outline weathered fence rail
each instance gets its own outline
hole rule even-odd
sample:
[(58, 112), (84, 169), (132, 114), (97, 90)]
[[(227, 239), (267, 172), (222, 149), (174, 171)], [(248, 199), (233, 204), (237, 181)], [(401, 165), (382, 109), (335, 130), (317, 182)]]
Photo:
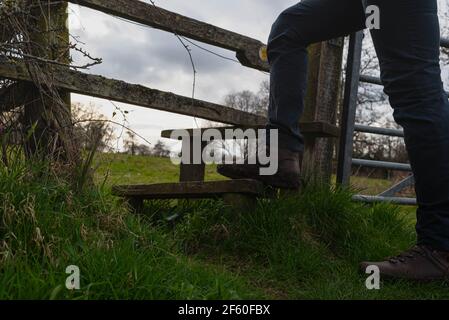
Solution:
[[(84, 73), (56, 66), (52, 66), (54, 85), (71, 92), (130, 104), (204, 119), (234, 125), (257, 125), (265, 123), (266, 118), (217, 104), (199, 100), (149, 88), (140, 85), (127, 83), (122, 81)], [(238, 59), (245, 66), (264, 71), (268, 70), (268, 64), (259, 57), (259, 50), (265, 46), (262, 42), (236, 33), (168, 11), (156, 6), (136, 0), (68, 0), (73, 3), (155, 28), (173, 33), (236, 52)], [(29, 81), (33, 80), (23, 61), (10, 62), (0, 60), (0, 76), (9, 79), (23, 81)]]
[[(68, 70), (64, 67), (52, 66), (52, 72), (54, 85), (66, 90), (77, 93), (94, 97), (102, 98), (144, 107), (191, 116), (224, 123), (246, 125), (261, 124), (265, 122), (264, 117), (212, 103), (178, 95), (171, 93), (148, 88), (140, 85), (130, 84), (123, 81), (106, 78), (102, 76), (83, 73), (78, 71)], [(24, 63), (17, 61), (13, 64), (6, 62), (0, 62), (0, 75), (5, 78), (22, 81), (33, 81)]]
[(264, 71), (268, 71), (269, 67), (267, 62), (260, 59), (260, 50), (264, 45), (262, 42), (243, 35), (220, 28), (216, 26), (174, 13), (156, 6), (136, 0), (67, 0), (70, 2), (116, 16), (151, 27), (170, 32), (209, 44), (236, 52), (238, 60), (245, 66)]
[[(236, 128), (249, 127), (262, 127), (267, 122), (264, 117), (213, 103), (149, 88), (136, 84), (85, 73), (55, 64), (45, 65), (45, 69), (52, 79), (52, 85), (66, 92), (71, 92), (184, 115), (210, 120), (216, 122), (232, 125)], [(301, 124), (306, 140), (306, 154), (304, 163), (308, 163), (316, 170), (321, 170), (326, 179), (330, 180), (332, 159), (334, 149), (333, 138), (339, 137), (339, 130), (335, 123), (338, 112), (343, 44), (342, 39), (312, 45), (310, 49), (309, 87), (307, 93), (305, 115)], [(268, 63), (261, 54), (266, 45), (261, 41), (165, 10), (157, 6), (136, 0), (66, 0), (69, 2), (144, 25), (235, 52), (238, 59), (243, 66), (262, 71), (269, 71)], [(242, 181), (242, 186), (229, 194), (229, 188), (220, 189), (218, 193), (207, 189), (214, 184), (201, 182), (204, 178), (204, 165), (197, 166), (184, 164), (181, 167), (180, 185), (172, 184), (161, 193), (149, 192), (156, 189), (148, 185), (145, 195), (117, 193), (127, 198), (139, 208), (143, 198), (156, 197), (170, 198), (176, 189), (177, 197), (190, 196), (194, 185), (196, 189), (195, 197), (202, 197), (201, 190), (206, 189), (214, 195), (221, 194), (226, 198), (236, 198), (235, 193), (243, 193), (255, 183)], [(35, 82), (36, 74), (27, 65), (28, 60), (14, 59), (0, 59), (0, 77), (18, 81), (18, 84)], [(55, 4), (48, 0), (43, 0), (48, 6), (48, 14), (62, 16), (55, 8)], [(114, 190), (137, 190), (133, 187), (122, 186)], [(12, 99), (18, 101), (11, 90)], [(65, 29), (59, 19), (61, 30)], [(193, 181), (198, 184), (188, 184)], [(226, 181), (219, 185), (226, 185)]]

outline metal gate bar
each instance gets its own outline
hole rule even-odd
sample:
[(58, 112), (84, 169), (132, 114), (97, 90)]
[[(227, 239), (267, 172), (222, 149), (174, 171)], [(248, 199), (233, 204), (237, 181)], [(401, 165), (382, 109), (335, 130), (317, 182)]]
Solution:
[(418, 204), (417, 203), (416, 199), (412, 198), (398, 197), (388, 197), (372, 196), (360, 195), (356, 195), (352, 197), (354, 201), (355, 201), (367, 203), (379, 203), (386, 202), (395, 204), (400, 205), (411, 206), (415, 206)]
[(362, 52), (364, 33), (361, 31), (350, 35), (349, 49), (347, 65), (344, 98), (342, 112), (341, 132), (342, 132), (340, 139), (337, 174), (337, 184), (349, 185), (352, 166), (353, 143), (354, 139), (355, 125), (358, 91), (360, 79)]
[(374, 127), (362, 125), (356, 125), (355, 127), (355, 131), (360, 132), (373, 134), (390, 136), (395, 137), (404, 137), (404, 131), (399, 129), (393, 129)]
[(378, 195), (381, 197), (393, 197), (395, 196), (402, 191), (406, 189), (414, 186), (415, 182), (414, 176), (410, 174), (410, 176), (391, 187), (387, 190), (380, 194)]
[[(411, 166), (407, 164), (359, 159), (353, 159), (353, 154), (354, 132), (360, 132), (397, 137), (404, 137), (404, 130), (381, 128), (355, 124), (358, 90), (360, 82), (364, 82), (382, 86), (381, 80), (377, 77), (366, 75), (361, 75), (362, 49), (364, 35), (361, 31), (350, 35), (346, 73), (346, 77), (344, 97), (341, 119), (341, 134), (339, 148), (337, 170), (337, 183), (349, 187), (353, 164), (354, 165), (403, 171), (411, 171)], [(354, 196), (354, 201), (361, 201), (370, 203), (381, 202), (390, 202), (403, 205), (416, 205), (416, 199), (411, 198), (393, 197), (395, 195), (414, 184), (414, 177), (410, 176), (382, 193), (378, 196), (368, 196), (360, 195)], [(449, 48), (449, 38), (441, 38), (441, 47)]]
[(408, 164), (399, 163), (382, 161), (369, 160), (361, 159), (352, 159), (352, 164), (356, 166), (360, 166), (373, 168), (384, 169), (400, 171), (411, 171), (411, 166)]

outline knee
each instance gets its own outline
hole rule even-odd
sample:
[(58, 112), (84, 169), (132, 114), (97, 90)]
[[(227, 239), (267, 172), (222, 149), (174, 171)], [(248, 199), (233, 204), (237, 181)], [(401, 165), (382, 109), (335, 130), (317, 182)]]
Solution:
[(272, 26), (268, 42), (268, 53), (270, 56), (270, 53), (281, 47), (285, 48), (300, 47), (306, 47), (307, 43), (303, 39), (300, 32), (298, 30), (305, 29), (300, 27), (296, 28), (292, 26), (300, 26), (302, 23), (302, 19), (301, 15), (295, 14), (294, 16), (290, 13), (289, 8), (280, 14)]
[(286, 11), (283, 11), (277, 18), (273, 24), (271, 28), (271, 30), (269, 38), (269, 43), (280, 36), (289, 32), (288, 15)]
[[(447, 103), (442, 103), (444, 100), (444, 87), (441, 79), (439, 65), (434, 72), (418, 66), (416, 67), (402, 68), (391, 71), (385, 71), (385, 67), (382, 73), (382, 81), (384, 85), (384, 91), (389, 97), (391, 105), (396, 109), (415, 110), (415, 112), (426, 113), (436, 109), (440, 110), (442, 106), (447, 107)], [(419, 70), (412, 70), (414, 69), (421, 69)]]

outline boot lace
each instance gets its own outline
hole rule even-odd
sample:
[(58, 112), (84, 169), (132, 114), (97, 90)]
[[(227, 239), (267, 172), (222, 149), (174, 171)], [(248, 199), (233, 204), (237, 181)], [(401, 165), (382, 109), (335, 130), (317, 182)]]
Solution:
[(426, 255), (424, 250), (420, 246), (416, 246), (411, 249), (400, 254), (400, 255), (390, 258), (389, 261), (390, 262), (394, 264), (402, 263), (406, 263), (417, 258), (419, 256), (424, 256)]

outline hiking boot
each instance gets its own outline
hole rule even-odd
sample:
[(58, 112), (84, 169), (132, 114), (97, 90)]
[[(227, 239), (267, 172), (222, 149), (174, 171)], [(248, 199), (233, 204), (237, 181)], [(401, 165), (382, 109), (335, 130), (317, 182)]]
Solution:
[(276, 174), (270, 176), (260, 175), (260, 168), (266, 167), (259, 164), (229, 164), (219, 165), (217, 169), (218, 173), (226, 177), (233, 179), (251, 179), (260, 181), (268, 185), (276, 188), (291, 189), (296, 190), (300, 188), (300, 166), (301, 154), (297, 152), (293, 152), (286, 149), (280, 149), (278, 153), (278, 170)]
[(443, 252), (434, 250), (429, 247), (420, 245), (413, 248), (401, 254), (386, 261), (380, 262), (363, 262), (360, 267), (364, 273), (369, 266), (377, 266), (380, 270), (381, 277), (388, 278), (402, 279), (420, 281), (424, 281), (449, 280), (449, 252)]

